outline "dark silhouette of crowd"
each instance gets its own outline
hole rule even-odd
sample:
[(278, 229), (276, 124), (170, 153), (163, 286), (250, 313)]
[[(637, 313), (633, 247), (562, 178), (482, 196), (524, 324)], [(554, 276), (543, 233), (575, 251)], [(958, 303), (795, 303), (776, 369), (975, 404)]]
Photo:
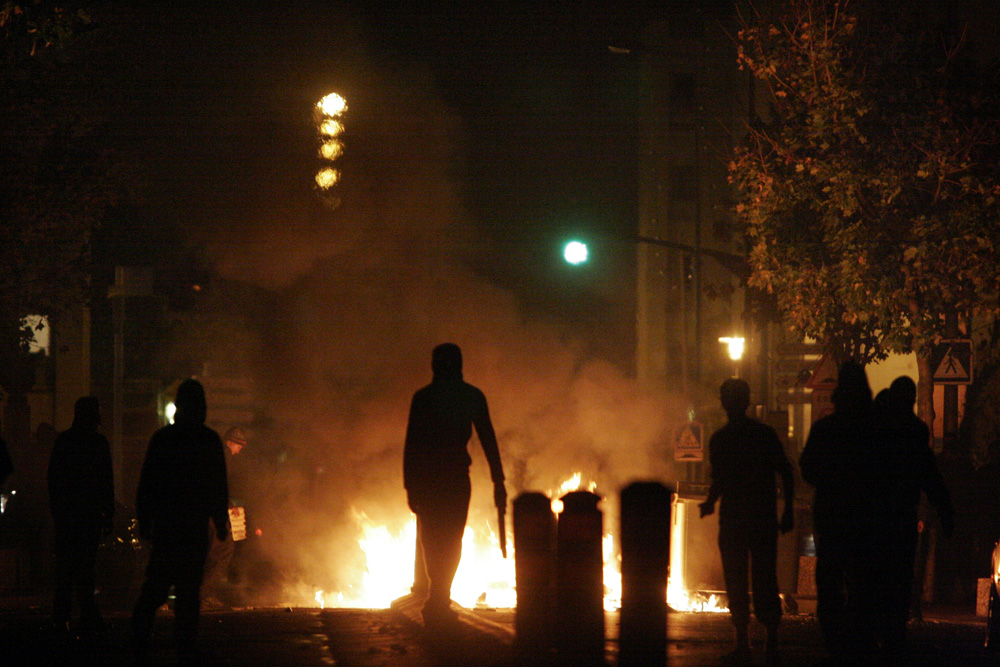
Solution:
[(906, 626), (910, 611), (919, 525), (918, 507), (923, 493), (936, 509), (945, 537), (953, 531), (954, 518), (950, 496), (934, 458), (926, 425), (913, 414), (917, 387), (905, 376), (896, 380), (874, 400), (863, 366), (849, 360), (841, 365), (833, 396), (834, 412), (814, 423), (799, 461), (803, 479), (814, 487), (813, 515), (816, 545), (817, 615), (832, 664), (906, 664)]

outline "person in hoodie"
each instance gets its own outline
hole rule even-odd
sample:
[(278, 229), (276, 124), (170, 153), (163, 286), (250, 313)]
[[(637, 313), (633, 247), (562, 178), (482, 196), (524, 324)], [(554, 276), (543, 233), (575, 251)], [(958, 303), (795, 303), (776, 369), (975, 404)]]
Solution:
[(462, 380), (462, 350), (455, 344), (446, 343), (436, 346), (432, 353), (433, 381), (413, 394), (404, 447), (404, 482), (409, 506), (417, 518), (418, 578), (421, 559), (428, 586), (427, 595), (422, 611), (425, 627), (432, 628), (455, 620), (450, 608), (450, 590), (461, 558), (462, 537), (466, 523), (471, 491), (469, 472), (471, 460), (467, 447), (474, 426), (488, 463), (494, 487), (494, 500), (498, 508), (505, 508), (507, 498), (498, 446), (484, 392)]
[(837, 385), (831, 397), (835, 411), (813, 423), (799, 460), (800, 471), (805, 481), (814, 487), (813, 513), (817, 558), (816, 562), (817, 616), (827, 649), (834, 664), (853, 664), (871, 657), (875, 636), (870, 617), (875, 606), (873, 599), (877, 582), (872, 581), (873, 565), (879, 561), (875, 549), (888, 522), (888, 496), (887, 461), (873, 420), (872, 393), (863, 366), (853, 361), (845, 361), (839, 368)]
[(55, 532), (56, 586), (53, 607), (53, 622), (55, 631), (62, 636), (68, 632), (74, 592), (80, 607), (80, 634), (90, 636), (104, 626), (94, 597), (96, 556), (102, 533), (110, 533), (115, 508), (112, 459), (108, 439), (97, 431), (101, 423), (100, 404), (95, 397), (82, 397), (75, 402), (73, 425), (56, 437), (49, 461), (47, 476), (50, 505)]
[(209, 543), (206, 527), (211, 519), (220, 540), (228, 534), (228, 490), (223, 446), (219, 434), (206, 426), (206, 400), (203, 386), (195, 380), (187, 379), (177, 389), (175, 422), (158, 430), (150, 440), (139, 481), (136, 502), (136, 516), (141, 536), (153, 543), (144, 583), (132, 615), (133, 649), (139, 661), (145, 659), (157, 609), (166, 602), (171, 585), (175, 590), (175, 611), (174, 634), (182, 661), (193, 661), (197, 655), (196, 641), (200, 606), (200, 590)]

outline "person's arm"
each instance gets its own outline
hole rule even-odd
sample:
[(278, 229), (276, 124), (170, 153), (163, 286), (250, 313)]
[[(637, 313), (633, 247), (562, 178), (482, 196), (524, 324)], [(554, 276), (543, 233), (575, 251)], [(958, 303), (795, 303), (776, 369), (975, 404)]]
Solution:
[(477, 390), (477, 405), (473, 422), (490, 469), (491, 478), (494, 485), (494, 495), (495, 505), (499, 508), (506, 508), (506, 501), (507, 497), (504, 482), (504, 475), (496, 436), (491, 421), (485, 395)]
[(720, 465), (715, 434), (709, 439), (709, 457), (711, 482), (707, 499), (699, 504), (700, 518), (703, 518), (714, 513), (716, 503), (723, 493), (723, 485), (720, 478), (725, 476)]
[(419, 513), (420, 505), (419, 480), (423, 478), (422, 467), (420, 461), (422, 457), (420, 442), (420, 408), (418, 394), (415, 394), (411, 400), (404, 443), (403, 470), (404, 487), (407, 494), (407, 502), (410, 509), (415, 513)]
[(773, 429), (768, 429), (773, 436), (772, 445), (775, 455), (776, 470), (781, 479), (782, 491), (784, 498), (783, 512), (779, 524), (779, 530), (782, 534), (790, 532), (794, 526), (794, 510), (795, 486), (794, 473), (790, 462), (776, 433)]

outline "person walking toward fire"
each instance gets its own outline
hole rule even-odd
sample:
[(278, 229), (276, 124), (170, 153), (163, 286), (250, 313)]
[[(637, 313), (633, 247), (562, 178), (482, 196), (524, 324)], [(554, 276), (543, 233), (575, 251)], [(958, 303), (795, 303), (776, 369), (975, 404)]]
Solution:
[[(699, 505), (701, 518), (714, 513), (716, 502), (720, 500), (718, 539), (732, 622), (736, 633), (735, 650), (723, 657), (727, 664), (751, 665), (752, 658), (749, 635), (750, 603), (748, 572), (752, 572), (754, 614), (767, 630), (766, 653), (768, 664), (778, 664), (778, 628), (782, 612), (777, 579), (777, 531), (785, 533), (793, 529), (794, 474), (775, 430), (745, 415), (750, 402), (750, 385), (742, 379), (727, 379), (720, 388), (721, 403), (728, 416), (728, 423), (711, 436), (709, 448), (712, 481), (707, 500)], [(784, 506), (780, 522), (777, 515), (776, 476), (781, 477)]]
[[(488, 462), (494, 487), (494, 499), (497, 507), (505, 509), (507, 499), (501, 462), (496, 438), (483, 391), (463, 381), (461, 349), (455, 344), (446, 343), (436, 346), (432, 353), (433, 381), (413, 395), (410, 409), (404, 447), (404, 482), (409, 506), (417, 518), (417, 539), (418, 559), (422, 559), (428, 584), (427, 595), (422, 611), (425, 627), (437, 630), (455, 620), (450, 604), (451, 586), (461, 558), (462, 538), (467, 517), (471, 491), (469, 468), (471, 461), (467, 448), (474, 427)], [(415, 582), (415, 590), (420, 590), (420, 582)]]
[(53, 628), (58, 638), (68, 636), (74, 591), (80, 607), (80, 636), (93, 635), (103, 629), (103, 622), (95, 600), (95, 570), (97, 553), (102, 533), (110, 533), (115, 508), (112, 459), (108, 439), (98, 432), (101, 421), (99, 400), (93, 397), (82, 397), (75, 402), (72, 426), (57, 436), (50, 457), (47, 475), (49, 498), (55, 533), (56, 585), (53, 607)]
[(174, 634), (182, 662), (194, 662), (197, 656), (196, 642), (200, 603), (200, 589), (209, 546), (206, 526), (211, 518), (220, 541), (228, 534), (228, 490), (223, 445), (217, 433), (205, 425), (207, 407), (203, 386), (192, 378), (181, 383), (177, 390), (175, 423), (162, 428), (154, 434), (148, 447), (137, 490), (136, 515), (141, 536), (153, 543), (144, 583), (132, 615), (133, 649), (138, 660), (145, 660), (157, 609), (166, 602), (171, 585), (176, 590)]

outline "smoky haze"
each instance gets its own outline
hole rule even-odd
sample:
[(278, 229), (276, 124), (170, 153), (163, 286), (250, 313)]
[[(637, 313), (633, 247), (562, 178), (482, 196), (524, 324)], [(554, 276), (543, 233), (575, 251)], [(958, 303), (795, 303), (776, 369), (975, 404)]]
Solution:
[[(524, 490), (552, 491), (577, 471), (611, 501), (623, 484), (638, 478), (674, 479), (667, 445), (686, 416), (682, 402), (665, 393), (641, 393), (628, 371), (595, 355), (586, 335), (618, 328), (596, 326), (581, 335), (557, 320), (526, 311), (519, 297), (473, 270), (472, 256), (491, 250), (459, 194), (465, 140), (460, 119), (440, 101), (432, 77), (419, 67), (382, 62), (366, 55), (357, 29), (347, 22), (321, 30), (313, 25), (288, 46), (293, 50), (310, 37), (341, 48), (314, 60), (291, 53), (288, 64), (267, 63), (268, 82), (254, 81), (255, 55), (222, 87), (253, 129), (219, 141), (224, 176), (202, 165), (206, 179), (184, 191), (191, 202), (187, 234), (206, 249), (220, 287), (202, 313), (209, 322), (179, 329), (172, 346), (188, 354), (195, 339), (211, 375), (237, 371), (249, 377), (260, 413), (244, 455), (245, 482), (265, 535), (260, 543), (279, 574), (278, 602), (298, 585), (341, 591), (358, 582), (363, 571), (358, 512), (397, 531), (410, 517), (402, 484), (402, 449), (410, 396), (430, 380), (430, 350), (446, 340), (463, 348), (466, 379), (487, 393), (512, 498)], [(332, 208), (317, 195), (312, 178), (320, 164), (312, 105), (330, 91), (346, 98), (344, 155), (335, 161), (343, 180), (332, 190), (340, 204)], [(488, 473), (483, 455), (473, 441), (473, 526), (493, 516)], [(255, 37), (267, 42), (278, 38), (251, 25), (238, 35), (239, 54)], [(244, 84), (261, 94), (252, 106), (236, 92)], [(204, 208), (192, 192), (209, 193)], [(606, 525), (616, 520), (605, 503)], [(308, 76), (292, 71), (305, 66)]]

